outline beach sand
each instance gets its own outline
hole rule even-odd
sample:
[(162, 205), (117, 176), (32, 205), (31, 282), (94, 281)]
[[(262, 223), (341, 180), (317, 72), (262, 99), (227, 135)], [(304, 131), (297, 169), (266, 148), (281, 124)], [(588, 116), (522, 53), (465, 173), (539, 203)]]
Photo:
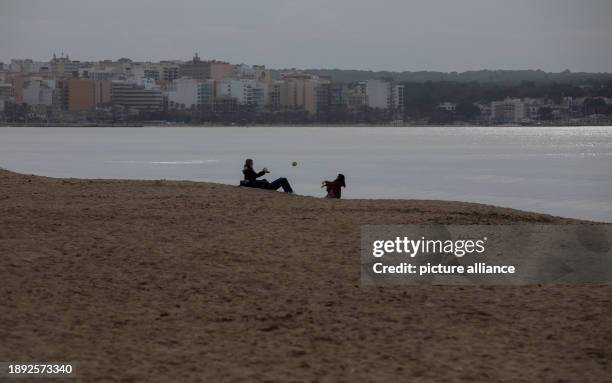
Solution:
[(0, 172), (0, 361), (78, 361), (78, 382), (220, 382), (225, 381), (306, 382), (601, 382), (612, 381), (612, 286), (541, 287), (360, 287), (360, 226), (366, 224), (463, 224), (576, 223), (567, 219), (483, 205), (456, 202), (397, 200), (328, 200), (215, 184), (188, 182), (56, 179)]

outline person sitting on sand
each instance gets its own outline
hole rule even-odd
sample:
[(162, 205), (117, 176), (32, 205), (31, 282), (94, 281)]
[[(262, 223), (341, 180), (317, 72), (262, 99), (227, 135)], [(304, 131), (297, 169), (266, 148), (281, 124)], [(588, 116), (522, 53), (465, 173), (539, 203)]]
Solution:
[(254, 163), (252, 159), (246, 159), (243, 170), (244, 179), (241, 183), (241, 186), (244, 186), (272, 190), (276, 190), (282, 187), (284, 192), (289, 193), (293, 193), (293, 190), (289, 183), (287, 179), (283, 177), (277, 179), (271, 183), (264, 179), (259, 180), (257, 179), (265, 174), (269, 173), (268, 169), (264, 168), (259, 172), (255, 172), (253, 168)]
[(333, 181), (323, 181), (321, 188), (325, 187), (327, 191), (327, 194), (325, 198), (330, 198), (341, 199), (341, 188), (346, 187), (344, 174), (338, 174), (337, 178)]

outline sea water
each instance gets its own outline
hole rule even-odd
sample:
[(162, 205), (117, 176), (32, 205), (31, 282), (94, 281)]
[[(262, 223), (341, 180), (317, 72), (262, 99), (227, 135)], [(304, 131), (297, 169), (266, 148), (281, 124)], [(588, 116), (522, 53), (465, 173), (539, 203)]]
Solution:
[(347, 185), (342, 198), (432, 199), (477, 202), (570, 217), (612, 222), (612, 127), (282, 127), (44, 128), (0, 128), (0, 167), (19, 172), (57, 177), (189, 180), (215, 182), (237, 185), (242, 176), (241, 171), (245, 158), (253, 158), (257, 169), (266, 167), (272, 172), (265, 177), (270, 181), (278, 177), (287, 177), (298, 194), (322, 197), (326, 194), (320, 187), (321, 181), (334, 179), (339, 172), (346, 176)]

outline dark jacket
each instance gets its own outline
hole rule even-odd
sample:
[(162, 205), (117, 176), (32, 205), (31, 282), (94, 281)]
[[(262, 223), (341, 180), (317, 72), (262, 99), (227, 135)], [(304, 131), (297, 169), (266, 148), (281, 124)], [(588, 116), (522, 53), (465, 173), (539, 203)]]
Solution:
[(334, 181), (324, 181), (324, 184), (328, 193), (326, 197), (327, 198), (335, 198), (340, 199), (341, 197), (341, 189), (343, 185), (340, 181), (336, 180)]
[(244, 167), (243, 172), (245, 181), (250, 184), (255, 184), (257, 179), (266, 173), (263, 170), (259, 172), (255, 172), (252, 168), (246, 167)]

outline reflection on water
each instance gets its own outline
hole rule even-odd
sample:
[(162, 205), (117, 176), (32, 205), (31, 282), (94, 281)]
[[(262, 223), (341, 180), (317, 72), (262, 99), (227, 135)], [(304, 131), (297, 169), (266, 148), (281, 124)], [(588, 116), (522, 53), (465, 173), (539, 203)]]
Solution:
[(0, 167), (21, 172), (60, 177), (164, 179), (180, 179), (238, 184), (245, 157), (255, 158), (255, 167), (268, 167), (272, 172), (267, 179), (284, 176), (288, 177), (299, 194), (324, 196), (319, 183), (325, 179), (333, 179), (339, 172), (347, 176), (346, 198), (444, 199), (486, 203), (565, 216), (592, 219), (612, 222), (612, 127), (567, 127), (559, 128), (537, 127), (451, 127), (396, 128), (384, 127), (331, 128), (302, 128), (290, 127), (248, 128), (220, 127), (216, 128), (0, 128)]

